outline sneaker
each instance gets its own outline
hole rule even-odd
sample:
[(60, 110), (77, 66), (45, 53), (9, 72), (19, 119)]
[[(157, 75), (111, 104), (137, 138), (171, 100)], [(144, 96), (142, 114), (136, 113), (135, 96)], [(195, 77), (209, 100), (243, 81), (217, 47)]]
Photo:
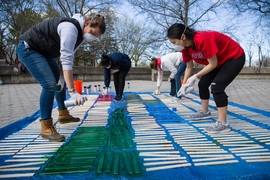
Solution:
[(229, 123), (225, 124), (219, 121), (218, 120), (215, 124), (203, 130), (206, 132), (211, 133), (217, 133), (228, 132), (230, 131), (230, 127)]
[(210, 117), (211, 117), (211, 112), (209, 111), (205, 112), (203, 111), (199, 111), (196, 113), (191, 115), (191, 119), (195, 120), (198, 119), (206, 119)]
[(122, 96), (117, 96), (119, 95), (115, 96), (114, 100), (117, 102), (122, 100)]

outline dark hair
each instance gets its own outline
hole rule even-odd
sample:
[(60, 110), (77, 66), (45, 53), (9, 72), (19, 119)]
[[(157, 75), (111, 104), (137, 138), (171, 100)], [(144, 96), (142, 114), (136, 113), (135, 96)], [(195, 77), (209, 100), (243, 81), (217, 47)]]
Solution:
[(102, 54), (100, 65), (102, 66), (106, 66), (106, 67), (110, 65), (111, 58), (107, 55), (106, 54)]
[(185, 24), (178, 23), (174, 23), (176, 24), (171, 25), (167, 31), (167, 37), (170, 38), (177, 39), (181, 39), (182, 34), (185, 34), (188, 39), (193, 40), (193, 38), (196, 33), (197, 32), (193, 29), (189, 28), (190, 27), (183, 25)]
[(151, 60), (150, 64), (150, 68), (156, 70), (157, 70), (158, 65), (157, 64), (157, 58), (153, 57)]

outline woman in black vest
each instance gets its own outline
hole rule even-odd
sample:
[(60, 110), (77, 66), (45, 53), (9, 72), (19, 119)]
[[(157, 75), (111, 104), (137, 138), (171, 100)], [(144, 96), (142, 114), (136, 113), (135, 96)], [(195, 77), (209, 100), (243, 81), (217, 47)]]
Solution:
[[(98, 14), (90, 17), (85, 17), (80, 14), (76, 14), (71, 18), (59, 17), (46, 20), (34, 26), (20, 36), (20, 42), (17, 48), (17, 53), (21, 62), (25, 65), (27, 69), (42, 87), (42, 90), (40, 98), (40, 110), (41, 134), (44, 139), (57, 142), (66, 140), (64, 136), (59, 134), (55, 129), (52, 117), (52, 110), (54, 98), (55, 95), (58, 105), (59, 115), (58, 120), (60, 124), (79, 121), (81, 120), (70, 115), (64, 104), (66, 98), (66, 94), (65, 90), (67, 86), (70, 95), (77, 105), (83, 105), (87, 98), (82, 96), (75, 91), (73, 81), (73, 73), (72, 68), (74, 55), (78, 47), (85, 41), (89, 43), (105, 33), (106, 26), (104, 20), (104, 16)], [(60, 69), (55, 59), (55, 58), (60, 57), (61, 65)], [(57, 83), (62, 84), (61, 89), (56, 91), (56, 87)]]

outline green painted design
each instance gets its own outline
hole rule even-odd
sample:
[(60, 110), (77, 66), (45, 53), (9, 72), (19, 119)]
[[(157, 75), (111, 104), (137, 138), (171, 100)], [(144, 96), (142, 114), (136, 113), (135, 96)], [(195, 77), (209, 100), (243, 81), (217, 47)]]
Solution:
[(146, 104), (159, 104), (161, 103), (156, 100), (143, 100), (143, 103)]
[(41, 170), (40, 175), (45, 174), (56, 174), (80, 172), (93, 172), (97, 175), (101, 175), (103, 174), (116, 176), (121, 175), (138, 176), (142, 175), (141, 166), (143, 165), (139, 163), (139, 157), (136, 152), (136, 148), (132, 139), (131, 126), (126, 118), (124, 108), (119, 108), (110, 114), (107, 127), (79, 127), (77, 132), (72, 137), (69, 143), (59, 149), (56, 155), (51, 158), (44, 169)]

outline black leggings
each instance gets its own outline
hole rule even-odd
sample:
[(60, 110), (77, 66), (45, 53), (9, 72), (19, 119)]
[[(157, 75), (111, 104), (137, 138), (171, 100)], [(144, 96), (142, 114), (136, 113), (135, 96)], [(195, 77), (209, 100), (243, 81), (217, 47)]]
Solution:
[(211, 84), (211, 92), (213, 95), (213, 97), (217, 107), (224, 107), (228, 105), (228, 97), (226, 93), (225, 94), (225, 89), (235, 78), (240, 72), (242, 69), (245, 63), (245, 54), (244, 54), (238, 59), (236, 59), (230, 60), (223, 64), (221, 67), (213, 69), (211, 72), (202, 76), (198, 84), (200, 98), (203, 100), (207, 100), (210, 98), (209, 87)]
[(125, 85), (125, 78), (128, 73), (130, 69), (130, 67), (128, 68), (122, 69), (120, 70), (116, 73), (114, 73), (114, 83), (116, 94), (116, 96), (122, 96), (123, 94), (124, 89)]

